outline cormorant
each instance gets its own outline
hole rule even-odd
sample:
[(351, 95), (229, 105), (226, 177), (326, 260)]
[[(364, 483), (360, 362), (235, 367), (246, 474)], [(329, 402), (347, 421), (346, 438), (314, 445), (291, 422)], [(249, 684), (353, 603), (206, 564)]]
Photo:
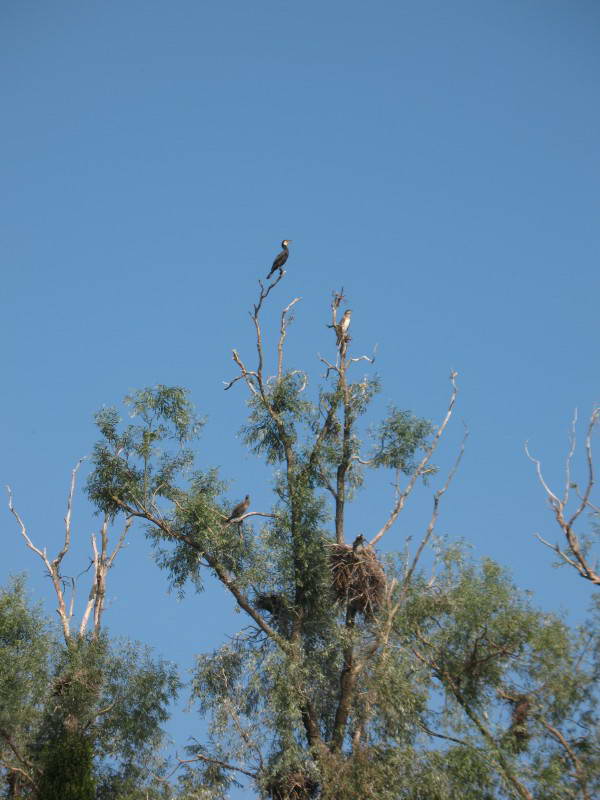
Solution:
[(366, 541), (363, 535), (359, 534), (354, 541), (352, 547), (354, 552), (364, 549), (365, 541)]
[(283, 249), (276, 257), (272, 265), (270, 273), (266, 276), (268, 280), (274, 272), (278, 269), (282, 272), (283, 267), (287, 260), (289, 255), (289, 251), (288, 246), (292, 240), (283, 240), (281, 244)]
[(245, 513), (248, 508), (250, 504), (250, 496), (246, 495), (243, 501), (236, 505), (232, 511), (226, 522), (229, 522), (240, 517)]
[(339, 346), (343, 339), (346, 335), (351, 321), (351, 317), (352, 311), (349, 309), (347, 309), (344, 314), (341, 320), (336, 329), (337, 333), (337, 345)]

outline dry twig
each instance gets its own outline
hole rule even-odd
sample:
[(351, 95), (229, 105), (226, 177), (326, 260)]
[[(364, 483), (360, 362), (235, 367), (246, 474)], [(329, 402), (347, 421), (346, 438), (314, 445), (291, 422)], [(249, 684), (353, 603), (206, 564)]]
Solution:
[[(458, 391), (456, 383), (457, 372), (451, 371), (450, 380), (452, 387), (452, 391), (446, 415), (438, 427), (429, 446), (426, 448), (424, 456), (414, 470), (405, 489), (398, 492), (396, 501), (387, 521), (369, 543), (373, 546), (380, 540), (396, 521), (415, 485), (418, 478), (426, 473), (428, 464), (453, 413)], [(449, 476), (448, 484), (455, 472), (463, 452), (464, 446), (464, 441), (459, 458)], [(446, 490), (448, 483), (439, 496)]]
[[(565, 485), (561, 498), (551, 489), (543, 475), (540, 460), (532, 456), (526, 442), (525, 453), (535, 466), (537, 477), (545, 492), (558, 524), (566, 540), (566, 549), (561, 548), (558, 544), (552, 544), (538, 534), (536, 538), (558, 555), (561, 560), (574, 568), (581, 576), (595, 585), (600, 585), (600, 573), (596, 565), (591, 563), (588, 554), (574, 531), (574, 525), (584, 511), (600, 514), (600, 509), (590, 498), (595, 481), (592, 448), (592, 436), (596, 427), (600, 421), (600, 407), (593, 410), (589, 420), (584, 444), (587, 478), (583, 492), (579, 491), (577, 485), (572, 483), (572, 464), (576, 446), (577, 411), (575, 411), (571, 428), (570, 442), (565, 465)], [(578, 502), (573, 512), (569, 515), (567, 509), (572, 488), (576, 490)]]

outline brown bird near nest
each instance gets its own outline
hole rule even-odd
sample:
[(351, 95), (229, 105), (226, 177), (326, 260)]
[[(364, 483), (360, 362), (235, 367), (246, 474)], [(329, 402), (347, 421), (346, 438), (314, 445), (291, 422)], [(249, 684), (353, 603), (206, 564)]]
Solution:
[(353, 552), (356, 552), (364, 549), (365, 543), (366, 542), (365, 537), (361, 534), (359, 534), (354, 541), (352, 546)]
[(352, 311), (349, 309), (347, 309), (344, 314), (340, 322), (336, 327), (337, 339), (337, 345), (339, 346), (342, 341), (346, 336), (351, 321), (351, 317)]
[(250, 496), (247, 494), (242, 502), (241, 502), (235, 506), (226, 522), (230, 522), (244, 515), (250, 504)]

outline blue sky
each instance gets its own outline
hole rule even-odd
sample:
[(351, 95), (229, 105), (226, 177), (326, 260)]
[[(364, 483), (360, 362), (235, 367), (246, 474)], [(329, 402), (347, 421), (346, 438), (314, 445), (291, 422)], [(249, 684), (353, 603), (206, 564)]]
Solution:
[[(575, 406), (584, 418), (600, 397), (598, 358), (600, 163), (600, 8), (597, 3), (532, 0), (493, 2), (227, 2), (21, 2), (4, 3), (0, 12), (0, 81), (2, 92), (0, 220), (4, 389), (0, 478), (11, 485), (36, 542), (52, 548), (59, 538), (70, 468), (94, 444), (93, 412), (135, 388), (160, 383), (186, 385), (208, 422), (200, 448), (200, 463), (220, 466), (234, 501), (250, 491), (255, 509), (270, 503), (269, 474), (244, 452), (238, 436), (246, 400), (240, 387), (224, 394), (222, 381), (234, 376), (230, 348), (253, 353), (247, 311), (283, 237), (294, 239), (288, 272), (265, 319), (275, 322), (279, 308), (301, 295), (289, 340), (289, 364), (319, 370), (317, 355), (333, 345), (325, 324), (331, 290), (344, 285), (353, 312), (353, 345), (362, 353), (378, 345), (376, 369), (385, 384), (378, 411), (391, 402), (437, 421), (446, 407), (449, 369), (459, 370), (460, 408), (438, 460), (450, 464), (466, 423), (471, 431), (466, 457), (442, 511), (439, 533), (472, 542), (475, 557), (490, 555), (513, 569), (518, 584), (533, 590), (540, 604), (582, 619), (591, 591), (576, 575), (551, 570), (551, 555), (532, 539), (535, 530), (555, 539), (552, 517), (522, 450), (525, 439), (544, 458), (550, 479), (560, 481), (569, 423)], [(114, 632), (141, 638), (186, 669), (198, 651), (214, 646), (241, 624), (219, 586), (178, 603), (153, 563), (140, 532), (134, 534), (113, 576), (107, 621)], [(6, 512), (1, 523), (4, 556), (1, 577), (27, 569), (35, 597), (51, 599), (39, 565), (23, 547)], [(391, 504), (390, 487), (383, 480), (359, 497), (348, 522), (353, 531), (379, 527)], [(384, 545), (392, 549), (424, 529), (429, 497), (418, 495)], [(81, 560), (95, 522), (81, 497), (75, 510)], [(179, 745), (198, 730), (195, 717), (178, 714), (170, 730)]]

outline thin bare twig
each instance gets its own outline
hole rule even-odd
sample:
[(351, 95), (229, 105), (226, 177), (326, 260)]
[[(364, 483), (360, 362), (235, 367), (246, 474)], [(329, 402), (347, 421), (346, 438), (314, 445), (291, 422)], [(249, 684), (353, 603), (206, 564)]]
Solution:
[(287, 327), (292, 321), (293, 317), (291, 315), (286, 321), (286, 316), (294, 305), (302, 299), (298, 296), (287, 305), (281, 312), (280, 333), (277, 349), (278, 358), (277, 363), (277, 381), (281, 380), (283, 368), (283, 347), (287, 331)]
[(73, 499), (76, 486), (76, 480), (78, 471), (85, 458), (79, 460), (73, 469), (71, 475), (71, 479), (67, 502), (67, 511), (64, 519), (65, 525), (65, 536), (63, 546), (52, 563), (57, 570), (64, 557), (70, 549), (71, 537), (71, 526)]
[(227, 518), (224, 527), (227, 527), (232, 524), (238, 524), (248, 518), (254, 516), (258, 516), (272, 518), (277, 518), (277, 515), (265, 512), (251, 511), (252, 512), (247, 512), (240, 516), (232, 519)]
[[(571, 427), (570, 441), (565, 466), (565, 484), (562, 499), (550, 488), (543, 475), (540, 460), (532, 456), (526, 442), (525, 447), (526, 456), (535, 464), (537, 477), (545, 492), (558, 524), (562, 531), (566, 541), (566, 546), (564, 550), (557, 544), (553, 545), (538, 534), (535, 535), (543, 544), (551, 549), (566, 563), (573, 567), (581, 576), (595, 585), (600, 585), (600, 574), (590, 562), (573, 528), (575, 523), (585, 510), (598, 513), (600, 509), (590, 500), (595, 481), (592, 448), (592, 435), (600, 420), (600, 407), (593, 410), (588, 424), (584, 446), (587, 474), (587, 479), (583, 492), (579, 491), (576, 485), (572, 483), (572, 463), (576, 446), (576, 433), (577, 411), (575, 411)], [(575, 487), (579, 503), (569, 517), (566, 509), (569, 502), (569, 491)]]
[(567, 754), (574, 767), (578, 782), (579, 782), (584, 800), (590, 800), (585, 774), (585, 770), (581, 762), (577, 757), (575, 752), (561, 732), (557, 728), (553, 726), (543, 717), (538, 717), (540, 722), (563, 748)]
[(215, 764), (223, 768), (240, 772), (254, 779), (257, 779), (257, 774), (244, 769), (235, 765), (229, 764), (221, 760), (210, 757), (197, 753), (195, 757), (188, 759), (177, 759), (178, 763), (176, 767), (165, 777), (162, 777), (155, 774), (154, 777), (161, 782), (166, 782), (183, 766), (201, 761), (207, 763)]
[[(90, 565), (74, 578), (67, 578), (61, 574), (60, 567), (71, 546), (72, 540), (72, 515), (77, 473), (84, 459), (82, 457), (72, 470), (67, 502), (67, 509), (64, 520), (65, 530), (62, 546), (55, 558), (50, 559), (45, 548), (43, 550), (35, 546), (29, 536), (24, 522), (15, 507), (11, 488), (7, 486), (8, 500), (8, 508), (17, 521), (22, 536), (26, 544), (43, 562), (52, 581), (58, 604), (57, 610), (61, 623), (65, 643), (69, 644), (72, 638), (71, 623), (74, 615), (76, 594), (78, 579), (89, 570), (90, 566), (94, 567), (92, 582), (86, 605), (79, 625), (78, 636), (84, 636), (92, 610), (94, 608), (94, 636), (98, 636), (104, 604), (106, 576), (123, 544), (128, 530), (132, 522), (131, 517), (126, 520), (124, 529), (112, 553), (108, 555), (108, 517), (105, 516), (100, 533), (100, 549), (95, 534), (91, 539), (93, 557)], [(68, 584), (71, 588), (70, 602), (67, 608), (65, 596)]]
[(457, 372), (451, 371), (450, 379), (452, 386), (452, 391), (447, 411), (443, 420), (438, 427), (429, 446), (426, 449), (423, 457), (413, 472), (404, 491), (398, 493), (397, 499), (387, 521), (369, 543), (373, 546), (380, 540), (396, 521), (416, 483), (417, 479), (425, 472), (428, 463), (437, 447), (440, 439), (453, 413), (456, 401), (458, 391), (456, 383)]
[(405, 576), (400, 594), (399, 603), (401, 603), (408, 590), (410, 582), (414, 573), (421, 555), (431, 536), (435, 527), (438, 517), (440, 500), (447, 490), (455, 475), (458, 469), (464, 453), (467, 440), (470, 432), (466, 429), (456, 460), (449, 472), (443, 486), (435, 492), (434, 497), (432, 514), (425, 534), (418, 547), (410, 567)]
[(240, 369), (240, 374), (230, 381), (225, 384), (224, 390), (229, 390), (238, 380), (244, 380), (252, 393), (257, 394), (257, 390), (252, 381), (252, 378), (258, 378), (256, 371), (246, 369), (246, 368), (239, 355), (235, 349), (232, 349), (232, 356), (233, 359)]
[(58, 606), (56, 609), (60, 619), (64, 637), (67, 644), (70, 640), (70, 622), (67, 610), (64, 596), (64, 592), (59, 571), (59, 565), (64, 553), (52, 561), (48, 560), (46, 549), (42, 550), (35, 546), (29, 536), (25, 524), (14, 506), (12, 490), (7, 485), (8, 501), (8, 508), (15, 518), (20, 528), (22, 537), (23, 537), (28, 547), (40, 557), (44, 564), (52, 581), (57, 598)]

